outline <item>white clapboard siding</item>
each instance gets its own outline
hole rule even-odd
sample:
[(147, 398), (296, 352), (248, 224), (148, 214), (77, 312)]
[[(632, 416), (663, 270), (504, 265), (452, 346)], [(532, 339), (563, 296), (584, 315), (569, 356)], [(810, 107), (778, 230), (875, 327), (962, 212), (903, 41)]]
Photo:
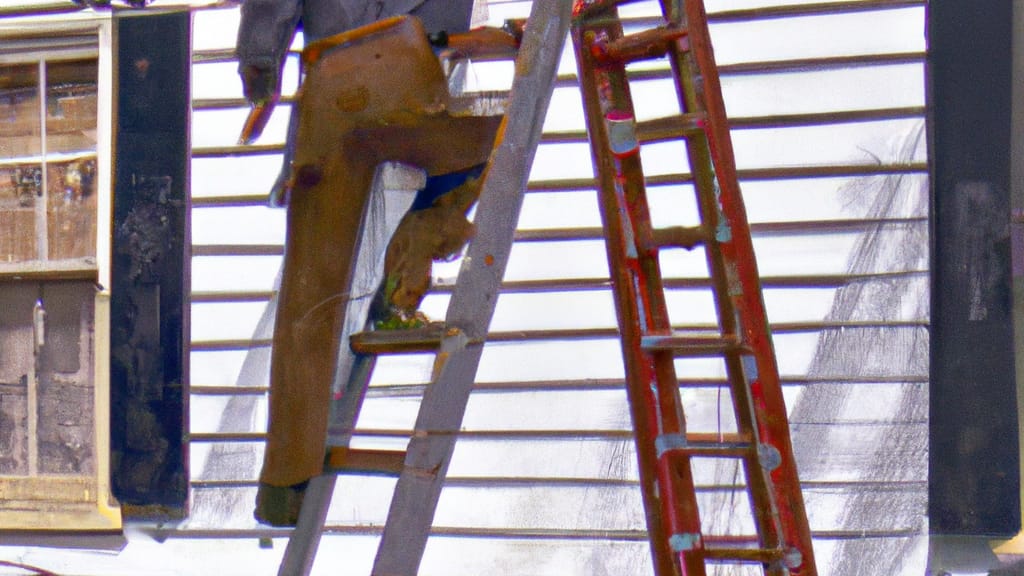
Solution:
[[(927, 161), (924, 140), (924, 2), (846, 1), (708, 0), (711, 28), (731, 122), (738, 166), (765, 290), (821, 574), (839, 576), (920, 574), (924, 568), (923, 529), (927, 490)], [(567, 49), (522, 213), (516, 241), (480, 371), (420, 574), (650, 574), (614, 316), (575, 68)], [(213, 537), (234, 542), (269, 535), (252, 520), (251, 509), (262, 454), (271, 314), (267, 309), (282, 254), (284, 212), (265, 207), (266, 192), (278, 169), (288, 106), (283, 106), (256, 147), (241, 148), (233, 144), (246, 111), (231, 54), (238, 9), (198, 10), (194, 25), (191, 415), (193, 515), (169, 540), (182, 549)], [(340, 480), (314, 574), (367, 574), (394, 480), (346, 478)], [(430, 372), (429, 355), (382, 359), (360, 423), (366, 445), (402, 446)], [(693, 224), (697, 217), (684, 154), (678, 144), (645, 144), (643, 152), (655, 225)], [(742, 472), (734, 464), (699, 460), (695, 464), (705, 528), (714, 533), (749, 533), (750, 519)], [(720, 360), (678, 360), (684, 403), (693, 431), (729, 431), (734, 424)], [(700, 249), (663, 254), (671, 316), (678, 326), (701, 328), (716, 321)], [(675, 110), (666, 69), (656, 64), (637, 64), (634, 94), (640, 119), (669, 115)], [(424, 303), (428, 315), (442, 318), (458, 261), (435, 267), (438, 289)], [(471, 72), (470, 79), (484, 89), (501, 89), (511, 70), (494, 64)], [(528, 15), (529, 1), (490, 0), (491, 22)], [(277, 540), (266, 564), (246, 565), (247, 574), (274, 574), (282, 543)], [(654, 2), (622, 8), (638, 25), (654, 13)], [(293, 58), (285, 74), (286, 96), (292, 95), (299, 75)], [(756, 574), (732, 568), (714, 574)]]

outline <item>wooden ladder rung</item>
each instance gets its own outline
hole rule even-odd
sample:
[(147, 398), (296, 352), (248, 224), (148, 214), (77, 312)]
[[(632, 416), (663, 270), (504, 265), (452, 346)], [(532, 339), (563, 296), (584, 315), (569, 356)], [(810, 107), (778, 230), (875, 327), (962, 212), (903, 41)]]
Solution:
[(391, 329), (367, 331), (352, 335), (350, 339), (350, 346), (354, 353), (368, 355), (412, 353), (435, 352), (440, 348), (441, 341), (450, 331), (442, 322), (435, 322), (422, 327), (406, 329)]
[(669, 351), (679, 358), (693, 358), (719, 356), (729, 352), (742, 351), (746, 348), (740, 339), (734, 336), (708, 335), (689, 335), (681, 333), (661, 334), (646, 334), (641, 339), (641, 348), (648, 352)]
[(699, 226), (691, 227), (674, 226), (664, 228), (652, 229), (649, 241), (649, 245), (644, 247), (649, 250), (663, 248), (681, 248), (690, 250), (704, 243), (707, 237), (706, 228)]
[(328, 453), (325, 464), (325, 471), (336, 473), (358, 473), (391, 476), (399, 477), (404, 467), (406, 453), (402, 451), (363, 449), (354, 449), (346, 447), (330, 447)]
[(697, 111), (688, 113), (678, 114), (638, 122), (636, 126), (637, 138), (643, 143), (648, 143), (675, 140), (686, 138), (699, 134), (703, 134), (707, 120), (706, 112)]
[(750, 436), (732, 433), (719, 436), (707, 434), (662, 434), (656, 438), (655, 445), (658, 457), (668, 454), (684, 454), (688, 456), (707, 457), (721, 457), (740, 458), (749, 456), (757, 452), (750, 440)]
[(787, 558), (787, 550), (766, 548), (705, 548), (704, 553), (704, 559), (715, 561), (752, 562), (768, 563), (782, 561)]
[(626, 35), (612, 41), (599, 41), (594, 43), (591, 48), (596, 60), (603, 62), (613, 61), (627, 63), (659, 58), (665, 55), (673, 42), (681, 41), (687, 44), (679, 47), (684, 50), (690, 49), (686, 38), (688, 33), (685, 28), (673, 26), (662, 26), (632, 34)]

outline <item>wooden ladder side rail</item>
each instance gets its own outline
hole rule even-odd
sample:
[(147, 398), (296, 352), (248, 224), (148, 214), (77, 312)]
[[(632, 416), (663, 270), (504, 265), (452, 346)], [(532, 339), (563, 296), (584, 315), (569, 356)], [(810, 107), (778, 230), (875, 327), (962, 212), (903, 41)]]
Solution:
[[(775, 518), (758, 518), (771, 533), (778, 524), (782, 541), (765, 543), (797, 548), (798, 556), (789, 558), (791, 575), (816, 576), (812, 541), (795, 460), (775, 352), (771, 337), (749, 225), (739, 185), (727, 114), (702, 0), (661, 0), (665, 17), (674, 25), (686, 27), (688, 50), (683, 51), (679, 41), (670, 43), (670, 57), (685, 113), (691, 107), (702, 105), (702, 111), (706, 116), (704, 131), (717, 183), (717, 216), (724, 221), (716, 223), (716, 229), (723, 225), (731, 232), (730, 242), (715, 243), (724, 259), (728, 282), (742, 289), (729, 291), (731, 302), (720, 306), (720, 317), (727, 317), (731, 323), (737, 320), (743, 341), (751, 348), (756, 365), (754, 370), (739, 367), (740, 358), (732, 358), (732, 370), (748, 382), (741, 391), (743, 403), (753, 410), (757, 441), (778, 453), (778, 463), (769, 472)], [(678, 79), (698, 73), (701, 81), (682, 86)], [(748, 470), (748, 477), (760, 484), (761, 470)], [(769, 503), (763, 500), (754, 507), (758, 515), (763, 514)], [(683, 66), (693, 66), (689, 74), (684, 73)]]
[[(680, 108), (684, 116), (703, 118), (701, 129), (689, 133), (686, 146), (702, 224), (706, 231), (714, 231), (715, 237), (703, 242), (708, 269), (711, 273), (715, 305), (722, 333), (734, 335), (747, 350), (732, 350), (724, 352), (724, 362), (731, 393), (738, 432), (751, 437), (754, 446), (766, 446), (760, 435), (751, 386), (759, 385), (758, 370), (745, 368), (774, 363), (774, 351), (752, 348), (750, 331), (741, 331), (735, 300), (760, 299), (760, 286), (739, 283), (735, 278), (735, 267), (754, 263), (752, 251), (736, 250), (732, 244), (749, 235), (745, 217), (734, 232), (730, 219), (721, 214), (721, 182), (731, 182), (723, 186), (738, 190), (731, 152), (720, 163), (713, 159), (709, 134), (717, 132), (715, 123), (725, 120), (724, 114), (714, 116), (708, 112), (704, 102), (715, 96), (699, 92), (700, 80), (707, 81), (701, 69), (711, 63), (710, 76), (716, 73), (713, 61), (696, 38), (698, 24), (689, 27), (677, 0), (661, 0), (669, 30), (685, 30), (685, 36), (679, 37), (687, 44), (683, 50), (677, 41), (664, 44), (671, 65)], [(786, 549), (779, 507), (768, 472), (757, 457), (742, 458), (750, 504), (757, 531), (758, 546), (764, 550), (782, 551)], [(780, 562), (773, 562), (765, 571), (772, 576), (783, 576), (787, 568)]]
[(476, 210), (477, 237), (470, 243), (450, 302), (446, 322), (448, 328), (435, 364), (435, 380), (426, 390), (405, 461), (405, 467), (398, 481), (372, 572), (375, 576), (415, 576), (424, 552), (447, 469), (473, 383), (507, 263), (534, 155), (538, 145), (571, 15), (571, 0), (547, 0), (533, 4), (516, 63), (516, 73), (504, 122)]
[[(279, 567), (278, 576), (306, 576), (311, 573), (330, 506), (331, 499), (337, 482), (337, 475), (328, 469), (327, 472), (310, 479), (296, 525), (291, 534)], [(348, 430), (354, 428), (358, 413), (364, 398), (377, 357), (370, 355), (357, 355), (351, 373), (342, 393), (346, 401), (342, 410), (343, 414), (334, 423), (346, 425)]]
[(671, 350), (648, 354), (643, 351), (643, 338), (652, 332), (670, 329), (663, 297), (651, 297), (662, 289), (656, 254), (639, 250), (632, 212), (647, 213), (643, 174), (636, 142), (629, 126), (634, 116), (624, 64), (620, 63), (598, 63), (590, 48), (593, 41), (588, 34), (607, 34), (612, 40), (623, 35), (619, 20), (598, 12), (592, 25), (581, 18), (574, 23), (573, 34), (587, 126), (598, 184), (599, 203), (606, 236), (606, 242), (626, 373), (626, 387), (634, 429), (641, 489), (656, 576), (701, 576), (705, 574), (703, 559), (699, 554), (700, 538), (692, 539), (693, 552), (681, 554), (686, 571), (681, 572), (676, 559), (680, 555), (670, 544), (673, 534), (701, 534), (692, 470), (686, 457), (680, 466), (666, 467), (656, 451), (657, 438), (665, 434), (686, 435), (686, 422), (679, 405), (678, 385)]

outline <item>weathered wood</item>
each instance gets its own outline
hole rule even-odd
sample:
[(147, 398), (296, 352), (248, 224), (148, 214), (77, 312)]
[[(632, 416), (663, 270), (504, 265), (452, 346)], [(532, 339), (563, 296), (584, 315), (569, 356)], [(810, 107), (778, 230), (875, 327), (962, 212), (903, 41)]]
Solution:
[(0, 283), (0, 304), (5, 312), (0, 315), (0, 474), (28, 475), (29, 471), (29, 446), (30, 440), (28, 432), (29, 396), (29, 382), (35, 377), (32, 318), (32, 308), (38, 293), (38, 286), (7, 283)]
[(1019, 240), (1010, 236), (1012, 164), (1017, 151), (1011, 151), (1011, 127), (1018, 122), (1010, 88), (1020, 79), (1013, 77), (1013, 6), (998, 3), (990, 10), (977, 11), (959, 3), (932, 2), (929, 6), (930, 149), (933, 165), (931, 193), (932, 206), (930, 372), (929, 402), (930, 408), (928, 523), (930, 533), (1012, 537), (1021, 530), (1020, 451), (1018, 396), (1020, 392), (1020, 335), (1014, 333), (1013, 285), (1019, 282)]
[(42, 285), (42, 304), (46, 314), (45, 344), (40, 348), (38, 376), (38, 425), (39, 471), (43, 474), (72, 474), (95, 475), (96, 453), (93, 408), (95, 390), (93, 379), (94, 345), (94, 302), (96, 291), (91, 282), (49, 282)]
[[(95, 384), (97, 362), (107, 362), (96, 355), (96, 292), (94, 280), (58, 281), (50, 279), (44, 282), (0, 282), (0, 300), (6, 313), (0, 315), (0, 530), (82, 529), (107, 531), (121, 526), (117, 510), (111, 506), (105, 481), (106, 437), (99, 433), (98, 408), (108, 403), (105, 393), (100, 399)], [(33, 313), (36, 308), (46, 313), (42, 317)]]
[(442, 340), (446, 334), (444, 323), (432, 323), (423, 327), (405, 330), (380, 330), (368, 331), (353, 335), (350, 341), (350, 345), (354, 352), (361, 354), (385, 354), (427, 352), (433, 352), (438, 350)]
[(189, 92), (189, 38), (191, 15), (183, 11), (116, 17), (116, 102), (113, 222), (112, 240), (111, 325), (111, 445), (115, 494), (130, 516), (183, 516), (188, 490), (187, 398), (185, 297), (188, 272), (186, 255)]
[[(27, 415), (28, 411), (27, 394), (27, 376), (23, 381), (11, 384), (7, 383), (0, 383), (0, 475), (23, 475), (28, 473), (27, 462)], [(5, 347), (9, 345), (7, 336), (1, 345)]]
[(345, 473), (358, 472), (370, 474), (382, 474), (392, 476), (398, 476), (404, 468), (405, 452), (382, 450), (353, 449), (345, 447), (330, 448), (325, 466), (329, 472)]

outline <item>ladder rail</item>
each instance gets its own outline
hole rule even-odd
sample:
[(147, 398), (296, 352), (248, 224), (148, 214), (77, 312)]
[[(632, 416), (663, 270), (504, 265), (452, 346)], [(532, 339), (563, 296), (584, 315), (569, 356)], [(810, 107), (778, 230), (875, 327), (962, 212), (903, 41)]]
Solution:
[[(488, 174), (477, 205), (476, 220), (480, 233), (469, 245), (449, 306), (446, 324), (459, 330), (445, 335), (437, 358), (433, 383), (426, 389), (412, 439), (408, 447), (405, 467), (398, 481), (372, 572), (379, 576), (415, 576), (425, 550), (434, 515), (478, 365), (509, 255), (532, 162), (540, 137), (570, 19), (571, 0), (534, 2), (518, 56), (508, 110), (498, 136), (501, 140), (492, 155)], [(435, 430), (449, 433), (430, 434)]]
[[(310, 481), (296, 525), (289, 538), (279, 567), (278, 576), (304, 576), (310, 573), (314, 562), (336, 482), (336, 475), (331, 472), (314, 477)], [(336, 402), (338, 412), (333, 423), (350, 431), (354, 428), (359, 410), (364, 400), (369, 382), (376, 360), (374, 356), (356, 355), (353, 368), (342, 392), (345, 402)], [(335, 443), (347, 446), (352, 434), (348, 432), (343, 443)]]
[[(655, 257), (638, 249), (637, 236), (651, 231), (635, 230), (630, 208), (646, 213), (641, 162), (629, 134), (625, 134), (622, 153), (614, 154), (600, 143), (611, 141), (606, 115), (621, 116), (627, 123), (633, 115), (624, 66), (614, 63), (601, 66), (588, 48), (590, 35), (604, 34), (614, 39), (622, 36), (621, 24), (615, 19), (602, 19), (598, 25), (588, 26), (578, 20), (573, 31), (586, 119), (598, 184), (600, 210), (606, 233), (606, 246), (623, 349), (633, 352), (624, 354), (627, 394), (635, 430), (641, 488), (656, 575), (663, 576), (680, 574), (671, 542), (670, 526), (679, 534), (701, 534), (692, 473), (687, 455), (680, 458), (685, 464), (670, 469), (654, 448), (660, 436), (686, 434), (686, 423), (680, 407), (677, 381), (671, 352), (641, 354), (643, 336), (653, 328), (670, 329), (663, 300), (650, 298), (651, 294), (663, 289)], [(698, 554), (684, 552), (685, 576), (704, 574), (703, 562)], [(702, 546), (698, 538), (687, 543), (692, 547)], [(662, 500), (672, 503), (668, 509), (661, 506)]]
[[(736, 183), (734, 167), (715, 159), (709, 135), (725, 117), (709, 114), (707, 104), (714, 96), (715, 86), (708, 87), (709, 79), (703, 72), (708, 69), (708, 57), (698, 36), (691, 15), (686, 15), (687, 22), (681, 21), (683, 16), (677, 0), (662, 0), (662, 10), (671, 27), (687, 29), (686, 46), (682, 47), (678, 41), (669, 42), (666, 46), (681, 112), (705, 119), (701, 124), (702, 130), (691, 135), (686, 146), (701, 221), (706, 229), (714, 230), (717, 241), (704, 243), (704, 252), (713, 285), (713, 292), (720, 330), (723, 334), (736, 335), (745, 344), (752, 339), (749, 331), (741, 331), (742, 323), (733, 300), (759, 291), (759, 285), (739, 284), (736, 290), (735, 267), (741, 264), (735, 257), (727, 258), (726, 233), (732, 242), (745, 233), (741, 230), (733, 231), (730, 219), (722, 213), (721, 201), (728, 188)], [(778, 501), (756, 451), (750, 450), (741, 460), (748, 488), (748, 496), (761, 547), (768, 549), (778, 549), (784, 546)], [(762, 441), (750, 385), (749, 370), (744, 368), (744, 358), (764, 357), (763, 350), (752, 350), (752, 355), (733, 349), (724, 351), (724, 362), (733, 402), (733, 412), (739, 434), (751, 435), (753, 445), (760, 446)], [(783, 567), (779, 565), (768, 569), (770, 575), (781, 575)], [(707, 75), (714, 75), (716, 71), (712, 64)], [(700, 92), (699, 83), (706, 87)]]
[[(780, 382), (777, 362), (760, 285), (760, 279), (747, 217), (740, 190), (729, 124), (703, 2), (691, 0), (661, 0), (664, 15), (674, 24), (686, 25), (689, 51), (701, 79), (700, 90), (689, 95), (687, 105), (702, 104), (708, 121), (704, 124), (709, 151), (717, 179), (720, 216), (724, 219), (731, 241), (718, 244), (727, 260), (728, 281), (740, 285), (741, 291), (730, 290), (731, 306), (721, 308), (720, 322), (731, 322), (737, 318), (745, 343), (753, 350), (756, 370), (745, 369), (748, 385), (741, 390), (744, 404), (751, 402), (759, 442), (772, 446), (779, 454), (780, 462), (770, 473), (774, 503), (755, 505), (760, 520), (768, 527), (780, 524), (784, 542), (797, 545), (803, 556), (800, 567), (792, 569), (794, 573), (812, 575), (815, 571), (812, 543), (799, 481), (787, 419), (772, 416), (787, 413)], [(673, 68), (683, 64), (683, 53), (678, 43), (672, 43), (671, 50)], [(760, 470), (748, 470), (748, 477), (760, 481)], [(732, 359), (732, 370), (740, 370), (737, 359)], [(777, 517), (780, 521), (769, 521), (768, 515)], [(780, 542), (765, 542), (770, 546)], [(676, 73), (675, 78), (686, 76)]]

